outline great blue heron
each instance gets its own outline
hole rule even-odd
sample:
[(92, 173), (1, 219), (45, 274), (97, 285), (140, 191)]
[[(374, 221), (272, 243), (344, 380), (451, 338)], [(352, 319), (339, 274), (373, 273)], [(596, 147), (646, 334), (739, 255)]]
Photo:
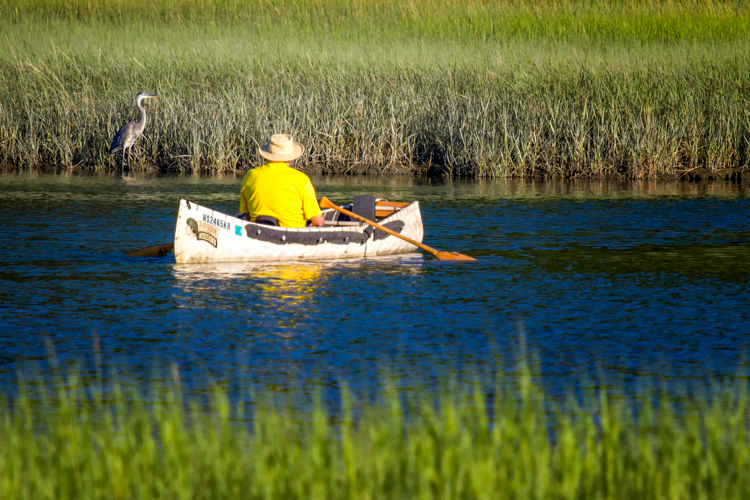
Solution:
[(118, 151), (122, 151), (122, 167), (124, 171), (125, 159), (125, 155), (128, 154), (128, 167), (129, 165), (129, 151), (134, 145), (138, 137), (143, 133), (147, 121), (146, 112), (142, 104), (142, 100), (159, 97), (158, 96), (149, 94), (141, 90), (136, 97), (136, 104), (140, 111), (141, 116), (139, 122), (128, 122), (118, 130), (113, 139), (110, 149), (110, 154), (113, 155)]

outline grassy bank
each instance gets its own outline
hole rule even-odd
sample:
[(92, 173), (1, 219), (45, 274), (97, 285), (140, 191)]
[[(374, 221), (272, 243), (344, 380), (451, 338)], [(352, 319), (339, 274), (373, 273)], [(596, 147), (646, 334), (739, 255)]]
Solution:
[(302, 166), (317, 170), (393, 172), (434, 168), (455, 174), (493, 176), (527, 175), (568, 176), (615, 174), (638, 178), (699, 171), (720, 176), (748, 168), (750, 76), (750, 9), (743, 3), (712, 0), (689, 2), (458, 2), (438, 0), (403, 2), (315, 1), (262, 3), (219, 1), (146, 3), (141, 1), (103, 2), (6, 0), (0, 4), (0, 25), (5, 36), (0, 64), (0, 161), (23, 167), (53, 165), (116, 168), (107, 151), (112, 136), (125, 121), (138, 118), (132, 100), (139, 89), (160, 93), (162, 100), (149, 102), (151, 122), (139, 144), (138, 163), (165, 169), (226, 170), (256, 165), (256, 146), (273, 132), (290, 131), (309, 148)]
[(528, 374), (502, 384), (503, 391), (481, 386), (462, 388), (448, 384), (440, 397), (387, 391), (363, 401), (345, 393), (341, 407), (331, 414), (319, 403), (313, 412), (296, 411), (293, 405), (267, 404), (275, 395), (263, 392), (253, 395), (253, 411), (244, 413), (245, 402), (231, 402), (222, 388), (199, 400), (184, 399), (177, 387), (152, 386), (147, 398), (114, 386), (104, 399), (99, 391), (81, 389), (80, 380), (72, 378), (51, 393), (28, 388), (0, 404), (0, 495), (3, 499), (234, 498), (512, 498), (725, 499), (746, 498), (750, 491), (750, 436), (747, 417), (750, 407), (745, 390), (719, 389), (709, 401), (697, 397), (624, 399), (611, 386), (587, 399), (587, 404), (544, 405), (545, 395)]

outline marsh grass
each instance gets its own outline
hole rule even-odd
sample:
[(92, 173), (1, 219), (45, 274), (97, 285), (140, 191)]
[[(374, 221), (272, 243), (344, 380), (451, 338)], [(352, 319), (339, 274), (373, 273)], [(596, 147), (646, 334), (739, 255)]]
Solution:
[(750, 17), (746, 3), (735, 0), (657, 0), (639, 1), (543, 0), (539, 1), (517, 0), (484, 1), (480, 0), (407, 0), (400, 2), (385, 0), (278, 0), (272, 3), (243, 0), (211, 0), (189, 1), (167, 0), (156, 3), (139, 0), (120, 0), (114, 3), (103, 0), (5, 0), (0, 11), (9, 21), (22, 23), (34, 18), (128, 26), (154, 24), (200, 25), (209, 27), (239, 25), (266, 30), (270, 25), (285, 35), (294, 33), (343, 39), (394, 39), (415, 37), (496, 40), (510, 38), (586, 41), (627, 39), (639, 42), (687, 40), (726, 40), (747, 39)]
[(162, 100), (149, 102), (150, 123), (136, 153), (136, 164), (179, 170), (229, 170), (258, 164), (257, 147), (271, 132), (288, 131), (308, 146), (301, 166), (320, 170), (393, 172), (434, 167), (452, 174), (487, 176), (571, 176), (611, 174), (640, 178), (705, 169), (717, 175), (748, 169), (750, 75), (746, 72), (750, 50), (750, 9), (742, 3), (713, 0), (689, 2), (457, 2), (442, 0), (399, 2), (343, 0), (260, 3), (222, 0), (148, 3), (139, 1), (7, 0), (0, 7), (5, 49), (0, 55), (0, 161), (23, 167), (50, 165), (116, 168), (107, 151), (113, 133), (127, 120), (137, 119), (133, 95), (143, 89), (162, 95)]
[(279, 404), (278, 395), (265, 389), (238, 399), (219, 386), (203, 397), (185, 397), (178, 384), (153, 383), (146, 395), (117, 383), (101, 392), (101, 387), (70, 376), (48, 392), (45, 385), (27, 385), (0, 403), (0, 495), (3, 499), (184, 498), (537, 498), (740, 499), (750, 495), (748, 414), (750, 410), (745, 385), (715, 387), (709, 398), (685, 394), (674, 399), (663, 390), (626, 398), (624, 385), (602, 384), (588, 397), (569, 398), (560, 404), (550, 403), (537, 379), (524, 369), (495, 384), (459, 385), (445, 380), (441, 392), (406, 392), (387, 385), (371, 398), (362, 398), (343, 388), (340, 405), (332, 407), (318, 397), (311, 412), (293, 404)]

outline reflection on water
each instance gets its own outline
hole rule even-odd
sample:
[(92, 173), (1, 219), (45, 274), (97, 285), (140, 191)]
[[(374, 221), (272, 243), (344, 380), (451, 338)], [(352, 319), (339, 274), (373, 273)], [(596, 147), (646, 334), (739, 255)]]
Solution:
[(461, 198), (546, 199), (555, 199), (564, 198), (582, 200), (604, 199), (608, 200), (669, 197), (694, 197), (711, 196), (728, 197), (747, 196), (749, 183), (743, 184), (732, 182), (706, 182), (700, 183), (677, 181), (605, 179), (585, 180), (556, 179), (548, 180), (501, 179), (495, 180), (479, 179), (470, 183), (451, 180), (439, 181), (440, 185), (445, 186), (447, 196), (453, 196)]
[[(750, 177), (741, 181), (688, 182), (677, 180), (657, 180), (651, 179), (633, 180), (613, 178), (595, 179), (478, 179), (474, 180), (436, 179), (407, 176), (375, 177), (371, 176), (310, 176), (319, 194), (331, 197), (347, 196), (346, 201), (350, 201), (350, 193), (372, 193), (375, 188), (380, 196), (395, 200), (412, 200), (418, 193), (420, 201), (432, 200), (434, 195), (441, 200), (522, 199), (548, 199), (607, 200), (676, 197), (719, 197), (726, 198), (747, 197), (750, 190)], [(217, 173), (207, 176), (191, 175), (171, 175), (137, 172), (122, 174), (62, 170), (53, 175), (41, 174), (37, 171), (0, 172), (0, 187), (13, 185), (12, 189), (0, 189), (0, 203), (13, 200), (40, 199), (46, 194), (58, 200), (83, 200), (90, 196), (105, 198), (117, 187), (117, 196), (121, 201), (138, 199), (161, 203), (167, 200), (174, 204), (174, 199), (164, 196), (178, 192), (198, 202), (218, 209), (217, 203), (229, 202), (232, 207), (237, 203), (239, 188), (244, 173)], [(39, 190), (40, 185), (44, 185), (44, 191)]]
[(377, 382), (382, 369), (428, 387), (448, 371), (468, 378), (474, 366), (496, 370), (497, 359), (513, 360), (518, 348), (518, 324), (524, 324), (529, 347), (538, 355), (543, 374), (563, 388), (599, 371), (629, 379), (642, 374), (673, 380), (694, 381), (706, 376), (729, 376), (743, 366), (750, 330), (750, 201), (748, 184), (602, 180), (598, 181), (441, 180), (406, 177), (314, 177), (317, 195), (344, 202), (362, 193), (399, 201), (420, 200), (427, 244), (440, 250), (455, 250), (478, 258), (476, 263), (446, 263), (423, 253), (357, 261), (269, 264), (176, 265), (173, 258), (138, 259), (125, 257), (126, 251), (172, 240), (179, 197), (185, 197), (228, 213), (236, 211), (240, 176), (50, 175), (0, 173), (0, 217), (6, 222), (0, 244), (0, 386), (14, 385), (17, 371), (37, 362), (48, 369), (45, 338), (49, 338), (60, 364), (93, 364), (92, 340), (96, 337), (103, 363), (117, 367), (121, 378), (149, 379), (153, 367), (177, 365), (185, 383), (198, 390), (207, 387), (207, 372), (217, 381), (253, 378), (280, 390), (291, 382), (347, 380), (353, 388)]
[(314, 263), (272, 264), (253, 264), (221, 263), (223, 264), (176, 265), (174, 272), (181, 296), (197, 296), (220, 303), (215, 294), (219, 290), (227, 291), (221, 282), (228, 282), (232, 290), (233, 299), (239, 302), (247, 301), (247, 312), (265, 314), (276, 318), (275, 332), (282, 335), (294, 335), (300, 325), (296, 320), (296, 311), (312, 308), (314, 297), (325, 284), (324, 264)]
[[(272, 263), (229, 263), (174, 265), (173, 272), (176, 279), (176, 296), (180, 308), (190, 308), (194, 306), (196, 300), (213, 304), (214, 308), (221, 309), (225, 307), (234, 308), (240, 303), (250, 314), (261, 316), (267, 331), (279, 335), (302, 335), (307, 331), (306, 324), (311, 315), (325, 318), (329, 313), (343, 310), (349, 287), (340, 288), (338, 301), (341, 305), (325, 312), (319, 310), (321, 301), (326, 301), (337, 293), (335, 283), (341, 281), (341, 273), (360, 275), (375, 273), (400, 276), (420, 274), (425, 257), (417, 252), (412, 254), (377, 257), (373, 258), (318, 262)], [(388, 291), (372, 291), (388, 296)]]
[(177, 280), (193, 283), (199, 281), (229, 279), (240, 277), (252, 277), (259, 280), (275, 282), (280, 288), (296, 288), (301, 284), (311, 283), (317, 280), (326, 269), (337, 268), (357, 269), (367, 265), (388, 264), (397, 264), (403, 267), (403, 272), (414, 272), (424, 260), (423, 254), (417, 253), (371, 257), (364, 259), (354, 259), (322, 261), (278, 262), (259, 263), (255, 262), (229, 262), (202, 264), (175, 264), (172, 269)]

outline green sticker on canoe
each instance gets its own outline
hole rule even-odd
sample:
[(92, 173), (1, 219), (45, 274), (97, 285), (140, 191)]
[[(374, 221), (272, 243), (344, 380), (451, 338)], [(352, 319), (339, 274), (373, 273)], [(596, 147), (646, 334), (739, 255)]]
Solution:
[(242, 236), (242, 231), (241, 226), (237, 225), (235, 227), (235, 231), (236, 235)]

